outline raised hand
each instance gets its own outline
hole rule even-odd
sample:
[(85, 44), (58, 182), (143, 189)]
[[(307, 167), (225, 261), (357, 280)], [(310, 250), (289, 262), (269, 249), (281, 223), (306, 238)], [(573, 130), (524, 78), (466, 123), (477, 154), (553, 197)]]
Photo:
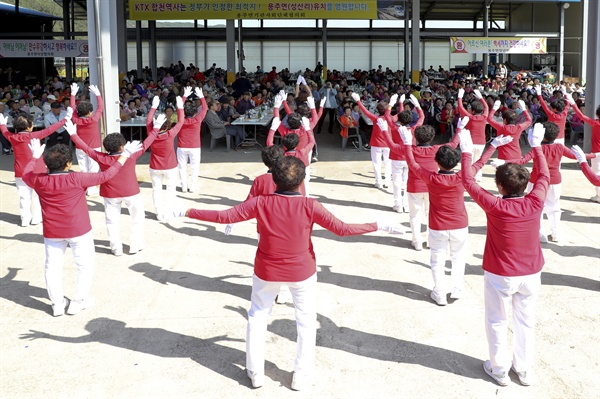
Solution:
[(309, 108), (310, 109), (315, 109), (315, 102), (314, 97), (310, 96), (309, 98), (308, 96), (306, 100)]
[(351, 96), (354, 101), (358, 103), (359, 101), (360, 103), (360, 96), (356, 93), (352, 93)]
[(404, 145), (411, 146), (413, 141), (412, 137), (412, 133), (407, 127), (403, 126), (402, 125), (399, 129), (400, 136), (404, 144)]
[(478, 99), (482, 99), (483, 97), (480, 91), (481, 90), (476, 89), (474, 90), (473, 91), (473, 92), (476, 98)]
[(66, 115), (65, 118), (71, 119), (73, 114), (73, 112), (74, 112), (72, 107), (67, 107)]
[(100, 96), (100, 92), (99, 88), (95, 85), (90, 85), (89, 88), (92, 93), (96, 96)]
[(123, 150), (121, 154), (123, 157), (127, 158), (131, 157), (131, 155), (143, 149), (143, 144), (136, 140), (135, 141), (126, 143)]
[(531, 129), (528, 135), (528, 139), (529, 143), (532, 148), (536, 147), (540, 147), (545, 133), (545, 129), (541, 123), (536, 123), (533, 129)]
[(519, 100), (519, 102), (518, 100), (519, 106), (522, 111), (527, 111), (527, 107), (524, 101), (523, 100)]
[(4, 115), (0, 113), (0, 125), (6, 125), (8, 120), (8, 118), (4, 116)]
[(497, 159), (490, 162), (490, 165), (495, 168), (496, 168), (506, 163), (504, 160)]
[(405, 100), (405, 96), (406, 98), (405, 94), (402, 94), (400, 97), (399, 102), (403, 107)]
[(491, 108), (495, 111), (496, 111), (500, 108), (501, 104), (500, 100), (496, 100), (494, 103), (493, 108)]
[(470, 120), (468, 116), (466, 116), (464, 117), (459, 119), (457, 126), (457, 129), (465, 129), (469, 121)]
[(405, 229), (403, 226), (399, 225), (390, 224), (389, 222), (385, 221), (378, 221), (377, 224), (378, 230), (386, 232), (390, 234), (403, 234), (405, 233)]
[(69, 135), (72, 136), (76, 134), (77, 132), (77, 127), (72, 121), (70, 118), (66, 118), (66, 122), (64, 126)]
[(201, 88), (197, 87), (194, 90), (194, 92), (198, 98), (204, 98), (203, 90)]
[(420, 104), (418, 100), (415, 96), (411, 94), (410, 96), (410, 100), (414, 106), (416, 108), (420, 108)]
[(190, 86), (186, 86), (184, 90), (183, 97), (184, 97), (188, 98), (192, 93), (192, 88)]
[(274, 117), (271, 126), (271, 130), (277, 131), (277, 130), (281, 123), (281, 121), (279, 117)]
[(154, 109), (158, 108), (158, 107), (160, 103), (160, 99), (158, 95), (154, 95), (153, 99), (152, 100), (152, 108)]
[(167, 118), (165, 114), (159, 114), (153, 121), (153, 125), (154, 129), (160, 129), (164, 124), (167, 120)]
[(458, 98), (461, 99), (464, 97), (465, 90), (462, 88), (461, 87), (458, 91)]
[(39, 139), (31, 139), (31, 140), (28, 146), (32, 152), (32, 157), (36, 159), (40, 158), (41, 157), (43, 153), (45, 148), (45, 144), (43, 145), (42, 146)]
[(70, 87), (71, 87), (71, 95), (76, 96), (79, 89), (79, 85), (76, 83), (72, 83)]
[(384, 119), (380, 118), (377, 119), (377, 124), (381, 131), (388, 131), (388, 123)]
[(542, 89), (540, 85), (536, 85), (535, 87), (535, 91), (538, 96), (541, 96), (542, 94)]
[(576, 103), (571, 94), (568, 93), (564, 95), (564, 96), (568, 103), (572, 105), (575, 105)]
[(389, 107), (392, 107), (397, 103), (398, 99), (398, 94), (394, 93), (390, 98), (389, 105)]
[(178, 96), (176, 98), (176, 104), (178, 109), (183, 109), (184, 104), (183, 101), (182, 97)]
[(470, 131), (466, 129), (464, 129), (459, 133), (460, 143), (460, 148), (463, 153), (472, 153), (474, 147)]
[(501, 135), (496, 137), (492, 140), (491, 145), (497, 148), (500, 146), (506, 145), (507, 144), (513, 141), (513, 137), (511, 136), (505, 136)]
[(320, 108), (323, 108), (327, 100), (327, 98), (322, 98), (320, 101)]
[(307, 131), (311, 130), (310, 122), (308, 118), (306, 117), (302, 117), (302, 125), (305, 131)]
[(579, 146), (575, 145), (574, 144), (571, 148), (571, 151), (577, 159), (578, 163), (582, 163), (587, 162), (585, 153), (583, 151)]

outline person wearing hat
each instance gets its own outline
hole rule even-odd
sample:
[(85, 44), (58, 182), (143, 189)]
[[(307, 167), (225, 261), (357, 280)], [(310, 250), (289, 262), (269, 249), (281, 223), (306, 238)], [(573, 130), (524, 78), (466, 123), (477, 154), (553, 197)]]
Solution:
[(45, 115), (49, 113), (51, 109), (51, 104), (57, 100), (55, 96), (51, 94), (46, 97), (46, 102), (43, 103), (42, 109)]
[[(62, 120), (67, 116), (67, 112), (63, 109), (61, 103), (57, 101), (53, 101), (50, 106), (51, 107), (50, 112), (47, 113), (44, 118), (44, 124), (46, 128)], [(70, 146), (70, 138), (66, 131), (64, 127), (61, 127), (58, 129), (46, 139), (46, 146), (49, 148), (56, 144), (61, 143)]]

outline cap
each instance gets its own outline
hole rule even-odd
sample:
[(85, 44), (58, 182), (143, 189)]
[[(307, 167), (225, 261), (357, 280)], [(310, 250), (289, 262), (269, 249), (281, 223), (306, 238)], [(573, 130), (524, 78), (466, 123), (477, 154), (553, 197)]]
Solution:
[(62, 108), (61, 104), (59, 102), (55, 102), (51, 104), (51, 108), (55, 108), (54, 109), (58, 108)]
[(163, 92), (164, 93), (169, 93), (169, 90), (168, 89), (164, 89)]
[(52, 95), (48, 95), (47, 98), (49, 100), (57, 100), (57, 99), (54, 95), (50, 94)]

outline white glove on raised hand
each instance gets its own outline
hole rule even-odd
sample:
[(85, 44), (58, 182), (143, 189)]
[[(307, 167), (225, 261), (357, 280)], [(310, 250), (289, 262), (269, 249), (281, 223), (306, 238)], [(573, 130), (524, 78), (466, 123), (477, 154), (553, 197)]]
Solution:
[[(225, 227), (224, 231), (225, 235), (230, 235), (233, 229), (234, 225), (232, 224), (227, 224)], [(186, 214), (182, 215), (185, 216), (185, 215)]]
[(458, 91), (458, 98), (461, 99), (464, 97), (465, 90), (461, 88)]
[(397, 103), (398, 99), (398, 94), (394, 94), (390, 97), (389, 106), (390, 107), (392, 107)]
[(414, 106), (416, 108), (420, 108), (420, 104), (418, 100), (415, 96), (411, 94), (410, 96), (410, 100)]
[(494, 103), (493, 108), (491, 108), (495, 111), (496, 111), (500, 108), (501, 104), (500, 100), (496, 100)]
[(566, 87), (563, 84), (562, 86), (561, 84), (560, 89), (563, 95), (566, 95), (567, 93)]
[(495, 168), (496, 168), (506, 163), (504, 160), (497, 159), (492, 161), (491, 160), (490, 165)]
[(74, 112), (72, 107), (67, 107), (66, 115), (65, 118), (71, 119), (73, 115), (73, 111)]
[(513, 141), (513, 137), (511, 136), (505, 136), (501, 135), (496, 137), (492, 140), (491, 145), (497, 148), (500, 146), (506, 145), (507, 144)]
[(197, 87), (194, 90), (194, 92), (198, 98), (204, 98), (203, 90), (201, 88)]
[(76, 96), (77, 93), (79, 89), (79, 85), (76, 83), (72, 83), (70, 87), (71, 87), (71, 95)]
[(279, 117), (274, 117), (271, 126), (271, 130), (277, 131), (277, 130), (281, 123), (281, 121)]
[(142, 150), (143, 146), (138, 140), (134, 140), (136, 141), (126, 143), (122, 152), (121, 155), (127, 158), (130, 158), (132, 154), (141, 150)]
[(464, 129), (459, 133), (460, 143), (460, 148), (463, 153), (473, 153), (473, 149), (474, 147), (470, 131), (466, 129)]
[(92, 93), (96, 96), (100, 96), (100, 92), (99, 88), (95, 85), (90, 85), (89, 88)]
[(463, 118), (459, 118), (458, 124), (457, 125), (457, 129), (465, 129), (470, 119), (468, 116), (464, 116)]
[(183, 101), (182, 97), (178, 96), (176, 98), (176, 104), (178, 109), (183, 109), (184, 104)]
[(404, 104), (406, 98), (405, 93), (400, 96), (399, 103), (403, 108)]
[(577, 160), (579, 164), (586, 162), (587, 162), (585, 153), (583, 151), (579, 146), (575, 145), (574, 144), (571, 148), (571, 152), (573, 153)]
[(399, 133), (402, 140), (405, 145), (410, 146), (411, 146), (413, 141), (412, 137), (412, 133), (407, 127), (403, 126), (402, 125), (399, 129)]
[(167, 119), (166, 115), (164, 114), (159, 114), (153, 121), (153, 125), (154, 129), (159, 129), (163, 126)]
[(8, 118), (4, 116), (4, 115), (0, 113), (0, 125), (6, 125), (8, 120)]
[(152, 100), (152, 107), (153, 109), (157, 109), (160, 103), (160, 99), (158, 95), (154, 95), (153, 99)]
[(536, 123), (529, 133), (528, 138), (529, 143), (532, 148), (536, 147), (540, 147), (545, 133), (545, 129), (541, 123)]
[(297, 78), (297, 80), (296, 84), (299, 85), (302, 83), (302, 75), (299, 75)]
[(569, 104), (571, 105), (575, 105), (576, 103), (571, 94), (565, 94), (564, 96)]
[(518, 100), (519, 106), (522, 111), (527, 111), (527, 107), (524, 101), (523, 100), (519, 100), (519, 102)]
[(36, 159), (40, 158), (41, 157), (43, 153), (45, 148), (45, 144), (43, 145), (42, 146), (39, 139), (31, 139), (30, 143), (28, 145), (32, 152), (32, 157)]
[(381, 131), (388, 131), (388, 123), (384, 119), (380, 118), (377, 119), (377, 124)]
[(327, 100), (327, 98), (322, 98), (320, 101), (320, 108), (323, 108)]
[(390, 234), (405, 234), (405, 229), (403, 226), (390, 224), (389, 222), (383, 221), (378, 221), (377, 223), (378, 231), (382, 231), (386, 232)]
[(360, 96), (356, 93), (352, 93), (351, 96), (354, 101), (358, 103), (359, 101), (360, 103)]
[(302, 80), (302, 84), (306, 86), (308, 86), (308, 85), (304, 77), (302, 76), (301, 75)]
[(476, 89), (474, 90), (473, 91), (473, 92), (476, 98), (478, 99), (482, 99), (483, 97), (480, 91), (481, 90)]
[(184, 88), (183, 97), (189, 97), (192, 93), (192, 87), (188, 86), (187, 86)]
[(536, 85), (535, 87), (535, 91), (537, 95), (537, 96), (541, 96), (542, 94), (542, 89), (540, 85)]
[(310, 96), (311, 97), (307, 97), (306, 102), (307, 100), (307, 104), (309, 108), (310, 109), (315, 109), (315, 102), (314, 97)]
[(277, 94), (274, 98), (274, 108), (279, 108), (282, 106), (283, 102), (283, 97), (279, 94)]
[(70, 118), (65, 118), (66, 120), (66, 122), (64, 126), (69, 135), (72, 136), (76, 134), (77, 132), (77, 127), (72, 121)]
[(302, 117), (302, 125), (304, 129), (304, 131), (309, 131), (311, 130), (310, 121), (307, 117)]

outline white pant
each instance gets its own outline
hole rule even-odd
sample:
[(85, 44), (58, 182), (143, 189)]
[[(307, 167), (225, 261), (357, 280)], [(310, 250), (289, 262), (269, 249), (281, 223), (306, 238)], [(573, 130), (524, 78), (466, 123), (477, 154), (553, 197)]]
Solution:
[[(76, 149), (76, 156), (79, 167), (81, 172), (88, 173), (98, 173), (100, 170), (98, 163), (92, 159), (83, 151), (79, 149)], [(99, 192), (98, 186), (88, 187), (87, 192), (88, 195), (97, 195)], [(94, 148), (93, 150), (101, 152), (101, 148)]]
[(429, 192), (423, 193), (408, 193), (409, 217), (412, 234), (412, 242), (423, 242), (421, 231), (421, 227), (423, 216), (425, 216), (425, 224), (428, 225), (429, 203)]
[(382, 184), (381, 171), (381, 162), (383, 157), (384, 168), (385, 170), (385, 184), (389, 185), (391, 178), (391, 162), (389, 158), (390, 149), (385, 147), (371, 147), (371, 155), (375, 176), (376, 180), (376, 184)]
[(83, 300), (88, 298), (90, 293), (92, 283), (95, 253), (92, 231), (83, 235), (72, 238), (44, 238), (46, 258), (45, 267), (45, 277), (49, 298), (53, 304), (59, 304), (63, 303), (64, 294), (62, 280), (63, 261), (67, 246), (71, 247), (77, 270), (77, 282), (75, 294), (72, 300)]
[[(556, 237), (560, 235), (560, 221), (561, 217), (560, 200), (561, 190), (562, 184), (551, 184), (548, 189), (544, 204), (547, 217), (549, 222), (550, 230), (550, 234)], [(540, 235), (545, 235), (543, 227), (543, 213), (541, 214), (540, 231)], [(533, 183), (529, 182), (527, 186), (527, 192), (531, 192), (533, 188)]]
[(131, 217), (131, 237), (130, 252), (136, 252), (143, 248), (144, 244), (144, 221), (145, 217), (143, 200), (141, 194), (137, 194), (129, 197), (111, 198), (104, 198), (105, 212), (105, 218), (108, 236), (111, 250), (122, 250), (122, 243), (120, 235), (120, 220), (122, 203), (124, 203), (128, 210)]
[(440, 296), (445, 297), (449, 291), (446, 282), (445, 269), (446, 253), (449, 245), (450, 249), (450, 256), (452, 263), (451, 275), (452, 285), (451, 291), (462, 291), (464, 284), (464, 277), (468, 236), (468, 227), (465, 228), (441, 231), (429, 229), (428, 238), (430, 250), (430, 263), (433, 277), (434, 285), (433, 291)]
[(42, 213), (39, 198), (36, 192), (25, 183), (22, 179), (16, 177), (15, 182), (19, 198), (21, 225), (26, 226), (30, 224), (39, 224), (42, 220)]
[(304, 184), (305, 192), (305, 196), (308, 197), (310, 196), (309, 182), (311, 177), (311, 167), (310, 165), (305, 168), (305, 175)]
[(392, 168), (392, 180), (393, 188), (394, 206), (399, 206), (403, 207), (403, 208), (407, 206), (407, 200), (406, 191), (408, 176), (408, 166), (406, 161), (396, 160), (391, 160)]
[[(474, 145), (473, 148), (472, 160), (472, 164), (476, 163), (480, 158), (485, 148), (485, 144), (481, 145)], [(482, 175), (482, 171), (483, 167), (476, 174), (476, 179), (481, 179)]]
[[(157, 215), (160, 219), (164, 215), (169, 214), (171, 210), (175, 208), (176, 196), (177, 174), (177, 168), (162, 170), (156, 170), (149, 168), (153, 191), (153, 201)], [(166, 187), (166, 201), (163, 201), (162, 188), (164, 180)]]
[[(600, 158), (596, 156), (596, 158), (591, 159), (591, 168), (593, 172), (597, 175), (600, 175)], [(595, 195), (600, 197), (600, 186), (596, 186), (595, 189)]]
[[(196, 191), (198, 188), (198, 180), (201, 158), (201, 148), (177, 148), (177, 155), (179, 175), (181, 183), (182, 191), (186, 193), (189, 184), (190, 191)], [(190, 176), (188, 182), (187, 171), (187, 165), (188, 159), (190, 164)]]
[(512, 303), (513, 323), (513, 347), (512, 364), (517, 372), (532, 372), (534, 359), (535, 325), (535, 311), (537, 299), (541, 288), (541, 272), (532, 275), (512, 277), (501, 276), (485, 271), (484, 279), (485, 320), (490, 359), (493, 373), (508, 372), (511, 366), (511, 358), (508, 343), (508, 315)]
[(294, 368), (295, 372), (312, 373), (314, 365), (314, 358), (316, 342), (316, 293), (317, 273), (302, 282), (273, 282), (263, 280), (254, 275), (251, 298), (251, 304), (248, 316), (246, 351), (246, 367), (251, 373), (264, 374), (265, 352), (265, 343), (268, 319), (271, 313), (273, 304), (282, 284), (287, 285), (291, 292), (295, 309), (295, 315), (297, 327), (297, 353)]

